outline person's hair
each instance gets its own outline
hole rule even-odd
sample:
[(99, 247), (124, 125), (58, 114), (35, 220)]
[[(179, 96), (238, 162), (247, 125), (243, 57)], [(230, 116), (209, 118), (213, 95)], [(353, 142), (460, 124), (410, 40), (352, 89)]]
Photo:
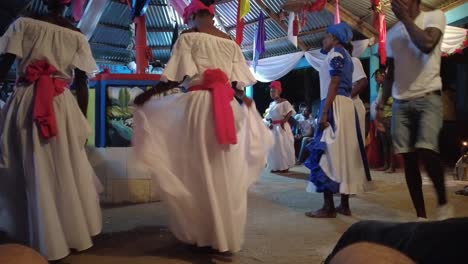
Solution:
[(372, 76), (374, 76), (378, 74), (386, 75), (386, 72), (385, 68), (380, 68), (378, 69), (374, 72)]
[(350, 42), (346, 44), (343, 44), (344, 47), (348, 52), (352, 57), (353, 50), (353, 46), (351, 42)]
[(63, 4), (63, 1), (59, 0), (43, 0), (43, 3), (46, 5), (49, 12), (50, 13), (60, 14), (64, 12), (65, 7), (71, 5), (69, 4)]
[(302, 108), (307, 107), (307, 104), (305, 103), (300, 103), (299, 105), (299, 109)]

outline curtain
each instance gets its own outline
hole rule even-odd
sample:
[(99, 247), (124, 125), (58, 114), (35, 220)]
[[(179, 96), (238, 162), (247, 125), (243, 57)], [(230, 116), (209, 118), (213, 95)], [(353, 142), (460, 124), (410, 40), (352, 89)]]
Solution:
[[(251, 70), (257, 80), (263, 82), (269, 82), (280, 79), (294, 69), (298, 62), (304, 57), (307, 61), (314, 69), (318, 70), (321, 64), (325, 58), (324, 54), (320, 53), (320, 49), (316, 49), (305, 52), (299, 52), (261, 59), (258, 62), (256, 71), (253, 70), (252, 63), (250, 61)], [(352, 42), (354, 47), (353, 56), (360, 57), (367, 48), (370, 42), (368, 38), (367, 40), (354, 41)]]
[(447, 53), (449, 54), (454, 52), (462, 46), (466, 38), (467, 34), (467, 29), (456, 27), (450, 26), (446, 26), (441, 49), (443, 53)]
[(259, 60), (256, 67), (256, 71), (253, 70), (252, 64), (250, 61), (250, 69), (253, 74), (258, 81), (263, 82), (270, 82), (281, 78), (294, 69), (297, 64), (304, 55), (304, 52), (295, 52), (297, 53), (292, 53), (263, 59)]

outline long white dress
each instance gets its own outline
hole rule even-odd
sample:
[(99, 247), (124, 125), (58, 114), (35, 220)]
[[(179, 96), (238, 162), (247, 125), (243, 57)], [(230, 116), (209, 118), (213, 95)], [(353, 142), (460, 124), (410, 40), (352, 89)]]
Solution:
[[(69, 254), (69, 248), (84, 250), (92, 246), (91, 236), (101, 232), (101, 214), (97, 189), (101, 187), (87, 158), (84, 146), (91, 129), (86, 119), (82, 114), (76, 100), (67, 88), (62, 94), (55, 97), (53, 102), (58, 130), (58, 136), (48, 140), (40, 138), (37, 127), (33, 122), (32, 110), (35, 90), (34, 85), (24, 86), (19, 85), (2, 111), (0, 145), (0, 229), (5, 231), (16, 240), (26, 242), (50, 260), (61, 259)], [(27, 18), (21, 18), (12, 24), (6, 33), (0, 39), (0, 54), (11, 53), (17, 56), (17, 73), (21, 77), (30, 63), (38, 59), (45, 59), (59, 70), (56, 77), (71, 80), (75, 67), (92, 74), (97, 68), (86, 38), (80, 33), (45, 22)]]
[[(150, 171), (156, 181), (170, 212), (170, 229), (177, 238), (183, 242), (200, 246), (209, 246), (222, 252), (228, 251), (235, 252), (241, 250), (244, 238), (244, 233), (247, 211), (247, 192), (249, 187), (260, 175), (266, 164), (266, 154), (272, 143), (272, 134), (264, 125), (255, 105), (248, 107), (233, 100), (231, 104), (234, 113), (238, 144), (232, 145), (220, 145), (216, 139), (212, 98), (211, 91), (194, 91), (188, 93), (171, 95), (151, 100), (134, 112), (134, 137), (133, 142), (137, 157)], [(240, 49), (235, 42), (203, 33), (187, 33), (181, 35), (174, 47), (173, 55), (168, 63), (162, 76), (162, 80), (182, 81), (187, 76), (185, 84), (190, 87), (201, 84), (204, 72), (208, 69), (219, 68), (226, 74), (230, 82), (237, 81), (240, 88), (256, 82), (250, 71)]]
[[(342, 72), (338, 92), (328, 113), (328, 121), (331, 125), (326, 128), (322, 131), (318, 130), (315, 136), (314, 142), (309, 147), (311, 154), (309, 158), (306, 162), (306, 166), (311, 170), (311, 174), (310, 181), (307, 187), (307, 192), (323, 192), (327, 190), (335, 193), (348, 194), (355, 194), (360, 193), (366, 190), (368, 184), (366, 178), (368, 171), (365, 165), (365, 159), (364, 146), (360, 144), (357, 131), (355, 109), (353, 101), (350, 97), (351, 91), (353, 66), (349, 54), (342, 48), (334, 48), (327, 55), (319, 70), (322, 101), (318, 117), (322, 115), (328, 93), (331, 80), (330, 72), (336, 70), (334, 66), (338, 64)], [(336, 63), (337, 58), (343, 61), (339, 63)]]
[[(288, 122), (284, 124), (284, 130), (280, 124), (273, 124), (274, 146), (268, 153), (268, 169), (272, 171), (280, 171), (289, 169), (295, 165), (294, 135), (292, 134), (292, 130)], [(265, 120), (269, 119), (273, 121), (279, 120), (283, 120), (290, 111), (294, 116), (296, 112), (293, 107), (287, 100), (280, 103), (275, 101), (271, 102), (267, 111), (269, 113), (265, 116)]]

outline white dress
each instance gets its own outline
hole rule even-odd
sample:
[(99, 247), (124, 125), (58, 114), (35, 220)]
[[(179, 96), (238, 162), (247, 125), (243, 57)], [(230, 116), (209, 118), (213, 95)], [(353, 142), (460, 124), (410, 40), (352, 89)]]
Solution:
[[(260, 175), (266, 164), (266, 154), (272, 143), (271, 132), (264, 126), (261, 118), (254, 105), (247, 107), (234, 100), (230, 103), (233, 109), (238, 143), (234, 145), (220, 145), (216, 139), (212, 98), (212, 93), (208, 91), (196, 91), (187, 93), (170, 95), (151, 100), (135, 111), (134, 118), (134, 137), (133, 142), (138, 160), (142, 161), (156, 181), (170, 212), (170, 229), (177, 238), (183, 242), (200, 246), (209, 246), (222, 252), (228, 251), (235, 252), (241, 250), (244, 238), (244, 233), (247, 211), (247, 192), (249, 187)], [(248, 67), (240, 49), (235, 42), (203, 33), (187, 33), (181, 35), (174, 47), (173, 55), (168, 63), (162, 76), (162, 80), (181, 81), (187, 76), (186, 83), (188, 87), (201, 84), (204, 72), (208, 69), (219, 68), (226, 74), (230, 82), (237, 81), (240, 87), (254, 84), (255, 80)]]
[[(280, 171), (289, 169), (295, 165), (294, 135), (292, 134), (292, 130), (288, 122), (286, 122), (283, 129), (280, 124), (273, 124), (274, 146), (268, 153), (268, 169), (272, 171)], [(294, 116), (296, 112), (293, 107), (287, 100), (280, 103), (275, 101), (271, 102), (267, 111), (269, 113), (265, 116), (265, 120), (271, 119), (273, 122), (277, 120), (283, 120), (290, 111)]]
[[(368, 185), (366, 178), (367, 172), (365, 166), (365, 153), (362, 146), (360, 147), (357, 130), (355, 109), (353, 101), (349, 96), (351, 89), (342, 90), (340, 82), (340, 87), (329, 112), (328, 122), (332, 124), (322, 131), (316, 131), (314, 146), (306, 165), (311, 171), (311, 176), (310, 181), (307, 187), (307, 192), (321, 192), (328, 190), (335, 193), (348, 194), (356, 194), (365, 191)], [(350, 76), (352, 74), (353, 68), (349, 55), (343, 48), (335, 48), (328, 53), (326, 58), (319, 70), (322, 103), (318, 116), (322, 115), (323, 110), (328, 94), (329, 87), (331, 80), (330, 71), (334, 70), (331, 66), (335, 58), (343, 58), (345, 62), (341, 79), (342, 83), (348, 82), (350, 87), (352, 83)]]
[[(82, 114), (75, 98), (68, 89), (54, 98), (53, 102), (58, 130), (58, 136), (48, 140), (40, 138), (37, 127), (33, 122), (32, 111), (35, 89), (34, 85), (16, 87), (15, 91), (2, 111), (0, 145), (0, 228), (17, 240), (26, 242), (50, 260), (61, 259), (69, 254), (69, 248), (84, 250), (92, 246), (91, 237), (101, 232), (101, 213), (97, 188), (101, 187), (87, 158), (85, 150), (85, 142), (91, 131), (88, 121)], [(21, 77), (30, 63), (38, 59), (45, 59), (58, 69), (57, 77), (71, 81), (75, 67), (92, 74), (97, 68), (86, 38), (80, 33), (45, 22), (27, 18), (20, 18), (11, 25), (4, 36), (0, 38), (0, 54), (9, 53), (17, 56), (17, 73)]]

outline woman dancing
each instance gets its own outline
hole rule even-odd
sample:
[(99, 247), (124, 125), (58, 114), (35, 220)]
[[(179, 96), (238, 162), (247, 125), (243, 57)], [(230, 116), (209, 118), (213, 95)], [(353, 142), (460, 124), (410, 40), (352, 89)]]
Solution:
[[(327, 30), (327, 34), (323, 41), (323, 51), (327, 52), (327, 56), (319, 71), (321, 91), (321, 106), (319, 114), (319, 128), (312, 143), (308, 145), (311, 155), (305, 164), (311, 171), (310, 182), (307, 188), (309, 192), (315, 190), (324, 194), (324, 204), (322, 208), (314, 212), (307, 212), (307, 216), (317, 218), (335, 218), (337, 212), (346, 215), (352, 215), (349, 206), (349, 195), (363, 191), (369, 174), (364, 165), (365, 155), (363, 141), (357, 119), (355, 108), (351, 98), (353, 66), (350, 54), (343, 47), (352, 40), (352, 30), (346, 23), (331, 25)], [(341, 193), (341, 205), (335, 209), (333, 198), (333, 193)]]
[[(88, 97), (86, 73), (97, 72), (97, 67), (91, 53), (87, 38), (62, 16), (65, 6), (70, 4), (71, 0), (47, 0), (49, 14), (36, 18), (18, 18), (0, 39), (0, 54), (3, 54), (0, 65), (0, 79), (5, 77), (13, 61), (17, 61), (18, 80), (13, 94), (2, 111), (0, 126), (0, 229), (4, 229), (14, 240), (29, 244), (50, 260), (56, 260), (68, 256), (70, 247), (80, 251), (90, 248), (92, 244), (91, 237), (101, 232), (101, 214), (97, 190), (100, 186), (85, 153), (85, 142), (91, 131), (86, 116)], [(68, 88), (73, 79), (76, 88), (78, 103)]]
[[(252, 100), (246, 97), (243, 88), (256, 82), (247, 65), (240, 48), (227, 35), (216, 28), (213, 23), (215, 9), (212, 1), (193, 0), (185, 10), (184, 18), (193, 28), (182, 34), (175, 45), (172, 55), (161, 78), (161, 83), (137, 97), (134, 102), (140, 106), (136, 111), (134, 117), (134, 145), (137, 156), (151, 172), (157, 182), (170, 211), (170, 229), (177, 238), (183, 242), (201, 247), (209, 246), (221, 252), (235, 252), (240, 251), (243, 243), (247, 209), (247, 192), (249, 187), (260, 175), (266, 164), (266, 155), (273, 141), (271, 133), (264, 125)], [(190, 89), (188, 93), (171, 95), (157, 99), (150, 100), (154, 95), (178, 86), (181, 82)], [(241, 104), (233, 98), (240, 99)]]
[(271, 130), (273, 131), (274, 139), (274, 147), (269, 151), (268, 158), (268, 169), (270, 169), (272, 173), (287, 173), (291, 167), (295, 166), (295, 160), (294, 137), (292, 133), (291, 127), (288, 121), (295, 113), (295, 111), (290, 103), (285, 99), (281, 98), (282, 88), (280, 81), (275, 81), (270, 84), (270, 97), (274, 100), (269, 106), (268, 113), (265, 117), (266, 122)]

